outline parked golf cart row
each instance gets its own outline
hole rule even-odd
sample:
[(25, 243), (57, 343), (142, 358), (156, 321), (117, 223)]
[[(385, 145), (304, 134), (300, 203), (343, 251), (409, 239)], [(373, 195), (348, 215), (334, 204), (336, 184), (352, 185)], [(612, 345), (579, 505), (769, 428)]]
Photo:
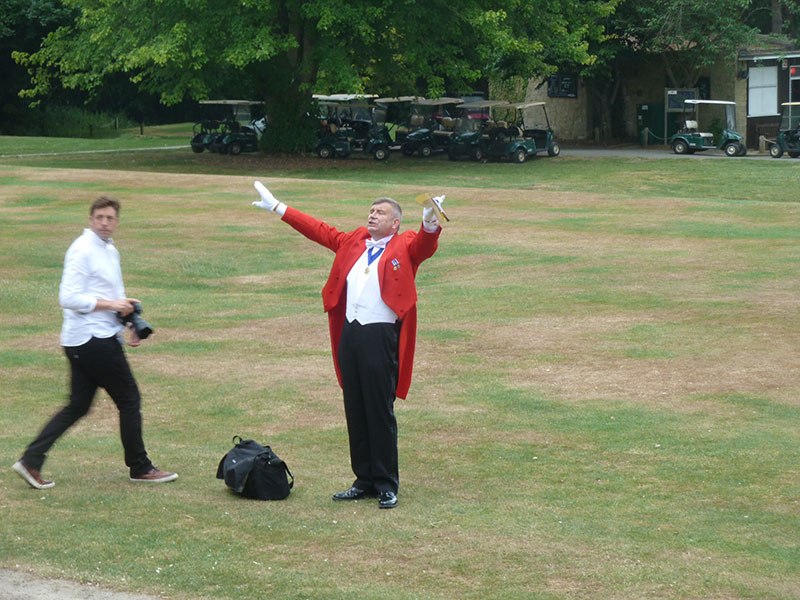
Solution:
[[(365, 96), (336, 95), (315, 97), (320, 107), (320, 135), (314, 151), (322, 158), (345, 157), (355, 150), (370, 153), (378, 160), (387, 160), (390, 150), (400, 150), (403, 155), (427, 158), (438, 152), (446, 153), (451, 160), (470, 158), (474, 160), (508, 159), (521, 164), (530, 156), (545, 152), (552, 157), (561, 153), (548, 119), (544, 102), (511, 104), (498, 101), (465, 102), (457, 98), (428, 99), (409, 96), (405, 97), (377, 98)], [(526, 124), (525, 117), (527, 111), (531, 125)]]
[(341, 94), (334, 95), (314, 95), (320, 110), (318, 140), (314, 149), (320, 158), (347, 157), (354, 151), (372, 154), (376, 160), (387, 160), (393, 141), (385, 124), (376, 118), (375, 107), (370, 101), (376, 96)]
[[(502, 102), (485, 101), (464, 105), (465, 115), (461, 122), (462, 131), (455, 136), (447, 150), (449, 160), (458, 160), (463, 157), (478, 161), (489, 159), (508, 159), (517, 163), (523, 163), (528, 157), (541, 153), (554, 157), (560, 155), (560, 145), (555, 139), (543, 102), (535, 102), (511, 104)], [(530, 115), (526, 121), (526, 112)]]
[(266, 117), (256, 119), (251, 117), (251, 111), (260, 104), (254, 101), (238, 100), (211, 100), (201, 102), (214, 116), (201, 120), (194, 125), (190, 148), (196, 153), (201, 153), (207, 150), (218, 153), (237, 155), (243, 152), (254, 152), (258, 150), (259, 140), (267, 125)]
[[(694, 152), (717, 149), (722, 150), (728, 157), (744, 156), (748, 152), (741, 135), (735, 129), (735, 103), (730, 101), (686, 99), (684, 103), (684, 113), (678, 131), (670, 137), (669, 142), (676, 154), (693, 154)], [(780, 128), (775, 140), (768, 140), (770, 157), (781, 158), (785, 152), (792, 158), (800, 158), (800, 102), (786, 102), (781, 104), (782, 110)], [(716, 142), (714, 133), (701, 131), (697, 128), (701, 106), (706, 111), (724, 109), (725, 127), (718, 133)]]
[(785, 152), (792, 158), (796, 158), (800, 157), (800, 102), (786, 102), (781, 105), (782, 109), (781, 122), (779, 132), (775, 140), (766, 140), (770, 143), (769, 152), (771, 157), (776, 158), (781, 158)]

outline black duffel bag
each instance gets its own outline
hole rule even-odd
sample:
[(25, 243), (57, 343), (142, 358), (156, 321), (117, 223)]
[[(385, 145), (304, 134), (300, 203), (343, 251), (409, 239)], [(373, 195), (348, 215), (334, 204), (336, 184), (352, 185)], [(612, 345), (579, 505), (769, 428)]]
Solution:
[(230, 489), (244, 497), (262, 500), (279, 500), (287, 497), (294, 484), (294, 478), (286, 463), (275, 454), (269, 446), (264, 446), (253, 440), (244, 440), (239, 436), (233, 436), (234, 447), (220, 460), (216, 477), (223, 480)]

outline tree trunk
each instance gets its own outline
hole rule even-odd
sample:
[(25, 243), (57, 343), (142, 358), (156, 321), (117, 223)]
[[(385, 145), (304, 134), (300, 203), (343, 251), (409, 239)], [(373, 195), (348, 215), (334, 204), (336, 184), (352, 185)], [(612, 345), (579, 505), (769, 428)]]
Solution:
[(783, 9), (781, 0), (771, 0), (771, 33), (781, 33), (783, 25)]
[(600, 141), (607, 144), (611, 139), (612, 133), (611, 118), (611, 104), (609, 100), (609, 95), (608, 84), (599, 86), (593, 85), (587, 86), (596, 101), (594, 105), (595, 122), (593, 128), (596, 126), (599, 132)]

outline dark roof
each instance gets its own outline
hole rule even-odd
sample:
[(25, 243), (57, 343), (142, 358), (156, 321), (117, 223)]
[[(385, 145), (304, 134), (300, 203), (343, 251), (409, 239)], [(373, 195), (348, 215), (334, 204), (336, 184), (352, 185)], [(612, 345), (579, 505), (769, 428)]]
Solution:
[(758, 35), (753, 43), (739, 50), (739, 60), (790, 58), (800, 57), (800, 50), (793, 41), (781, 35)]

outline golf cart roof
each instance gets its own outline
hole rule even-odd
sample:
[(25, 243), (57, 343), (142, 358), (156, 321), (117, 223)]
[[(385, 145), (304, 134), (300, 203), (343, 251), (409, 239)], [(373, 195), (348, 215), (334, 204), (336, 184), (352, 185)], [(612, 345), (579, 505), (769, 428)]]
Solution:
[(684, 102), (686, 104), (705, 104), (728, 105), (735, 105), (736, 103), (732, 101), (712, 100), (690, 99), (685, 99)]
[(400, 96), (398, 97), (386, 97), (376, 98), (374, 101), (377, 103), (387, 104), (388, 103), (407, 102), (411, 102), (423, 99), (417, 96)]
[(459, 108), (470, 109), (477, 109), (495, 107), (503, 104), (503, 102), (498, 100), (484, 100), (480, 101), (474, 101), (461, 104)]
[(370, 94), (334, 94), (330, 95), (314, 94), (313, 93), (312, 98), (320, 101), (337, 102), (350, 102), (354, 100), (366, 100), (376, 98), (378, 95)]
[(528, 108), (538, 106), (544, 106), (546, 102), (524, 102), (522, 103), (503, 103), (497, 107), (500, 108), (513, 108), (518, 110), (522, 110)]
[(800, 106), (800, 102), (783, 102), (785, 103), (781, 103), (781, 106)]
[(258, 101), (242, 100), (226, 100), (209, 100), (199, 101), (199, 104), (214, 105), (248, 106), (256, 105), (262, 103)]
[(463, 104), (464, 102), (462, 99), (449, 97), (443, 97), (439, 98), (433, 99), (420, 98), (415, 101), (416, 104), (428, 106), (437, 106), (449, 104)]

